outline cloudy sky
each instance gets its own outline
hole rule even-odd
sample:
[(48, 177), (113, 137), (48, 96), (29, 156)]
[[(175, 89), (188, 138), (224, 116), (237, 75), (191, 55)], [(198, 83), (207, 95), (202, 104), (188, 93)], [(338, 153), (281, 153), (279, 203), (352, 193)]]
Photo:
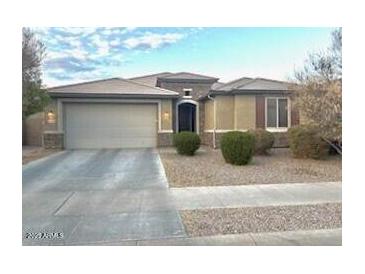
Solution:
[(43, 65), (43, 78), (45, 86), (53, 86), (84, 81), (113, 77), (129, 77), (166, 71), (174, 72), (183, 71), (194, 72), (218, 77), (223, 81), (228, 81), (242, 76), (265, 77), (281, 80), (285, 80), (292, 75), (293, 69), (301, 67), (309, 52), (323, 50), (329, 46), (331, 39), (330, 34), (333, 29), (329, 28), (121, 28), (32, 28), (47, 47), (47, 56)]

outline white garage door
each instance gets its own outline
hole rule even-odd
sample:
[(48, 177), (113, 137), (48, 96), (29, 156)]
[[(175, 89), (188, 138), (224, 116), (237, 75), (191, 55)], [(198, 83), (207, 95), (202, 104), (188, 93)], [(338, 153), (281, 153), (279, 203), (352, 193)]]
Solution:
[(69, 103), (64, 106), (65, 116), (65, 126), (66, 148), (72, 149), (77, 148), (126, 148), (155, 147), (157, 140), (157, 106), (153, 104), (132, 104), (76, 103)]

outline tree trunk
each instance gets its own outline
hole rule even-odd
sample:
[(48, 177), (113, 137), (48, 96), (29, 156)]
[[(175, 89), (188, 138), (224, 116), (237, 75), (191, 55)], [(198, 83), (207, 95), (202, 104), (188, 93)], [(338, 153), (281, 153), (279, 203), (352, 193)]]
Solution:
[(342, 146), (341, 148), (329, 140), (327, 139), (322, 137), (323, 140), (327, 143), (334, 149), (335, 149), (338, 154), (342, 156)]

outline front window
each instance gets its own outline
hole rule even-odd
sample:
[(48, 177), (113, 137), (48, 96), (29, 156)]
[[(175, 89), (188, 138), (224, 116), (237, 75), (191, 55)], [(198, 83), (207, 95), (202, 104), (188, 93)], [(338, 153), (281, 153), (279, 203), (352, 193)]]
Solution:
[(286, 98), (267, 98), (266, 111), (267, 115), (266, 126), (268, 128), (287, 128), (288, 126), (288, 99)]

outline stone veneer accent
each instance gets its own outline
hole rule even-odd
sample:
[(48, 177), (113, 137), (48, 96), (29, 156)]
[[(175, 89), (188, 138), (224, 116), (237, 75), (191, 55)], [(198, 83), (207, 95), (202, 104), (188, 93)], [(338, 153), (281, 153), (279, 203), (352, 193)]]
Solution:
[(63, 149), (64, 147), (64, 134), (60, 132), (44, 132), (43, 135), (43, 144), (44, 148), (48, 149), (51, 148)]
[(157, 146), (159, 147), (172, 146), (173, 144), (172, 140), (173, 138), (173, 133), (158, 133), (157, 140)]
[(213, 147), (213, 134), (211, 133), (204, 132), (203, 134), (203, 131), (200, 135), (201, 140), (201, 144), (203, 145), (207, 145), (208, 146)]
[[(53, 148), (63, 149), (64, 147), (64, 134), (59, 132), (45, 132), (43, 135), (43, 145), (46, 149)], [(172, 139), (173, 133), (158, 133), (157, 140), (157, 146), (160, 147), (168, 146), (172, 146)]]
[[(202, 144), (209, 146), (213, 148), (214, 147), (213, 140), (213, 132), (203, 132), (205, 133), (201, 136), (202, 140)], [(224, 133), (219, 132), (216, 132), (216, 148), (219, 148), (220, 146), (220, 139)]]

